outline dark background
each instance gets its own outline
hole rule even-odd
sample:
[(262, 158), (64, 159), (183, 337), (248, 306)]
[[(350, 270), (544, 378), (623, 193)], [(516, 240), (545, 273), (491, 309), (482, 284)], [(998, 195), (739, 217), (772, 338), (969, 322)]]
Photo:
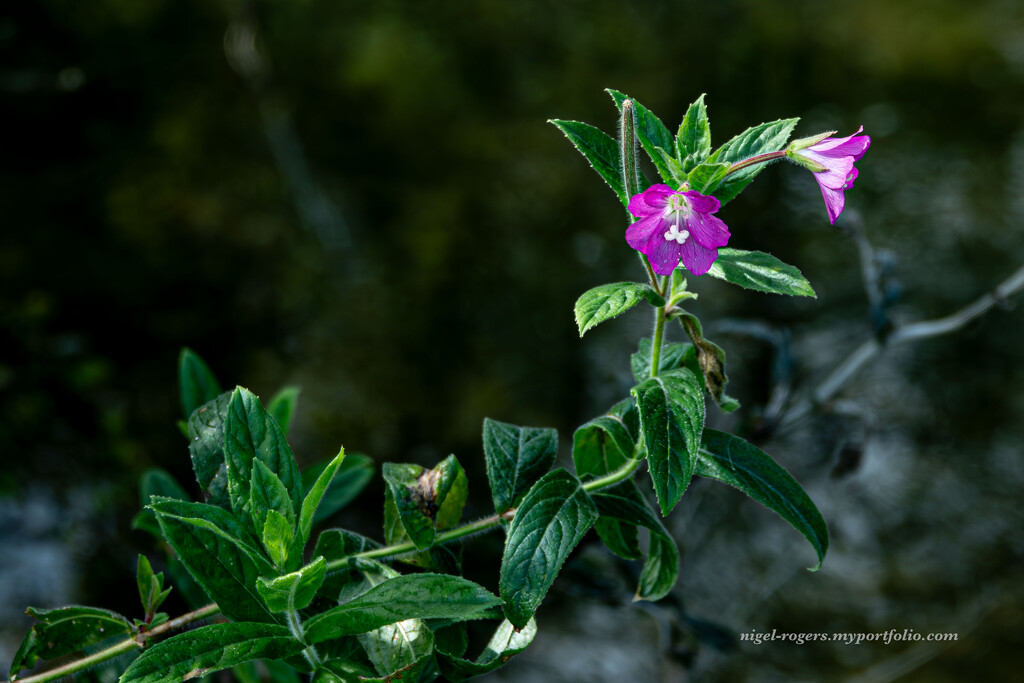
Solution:
[[(576, 296), (598, 283), (643, 277), (622, 237), (626, 219), (612, 194), (547, 119), (577, 119), (614, 131), (615, 109), (603, 88), (621, 89), (655, 111), (673, 131), (690, 101), (706, 92), (715, 146), (758, 121), (801, 115), (797, 136), (864, 126), (873, 141), (840, 225), (861, 226), (888, 268), (894, 323), (943, 316), (967, 304), (1013, 272), (1024, 256), (1024, 9), (1015, 0), (864, 2), (434, 2), (35, 0), (0, 12), (0, 453), (0, 536), (8, 555), (0, 567), (0, 665), (9, 660), (27, 625), (25, 605), (96, 604), (135, 613), (134, 556), (153, 547), (128, 525), (138, 507), (137, 476), (156, 465), (192, 485), (176, 386), (176, 358), (183, 345), (197, 350), (225, 385), (243, 384), (267, 399), (284, 384), (303, 387), (291, 440), (302, 466), (335, 454), (339, 444), (377, 460), (431, 464), (454, 452), (471, 474), (470, 516), (488, 512), (479, 436), (482, 418), (558, 428), (565, 451), (574, 428), (629, 392), (628, 355), (650, 323), (638, 311), (578, 338), (571, 312)], [(999, 309), (954, 335), (891, 350), (844, 388), (842, 406), (780, 431), (757, 430), (772, 388), (773, 347), (714, 321), (764, 324), (790, 343), (794, 399), (810, 390), (872, 331), (855, 243), (829, 224), (817, 188), (807, 171), (780, 164), (719, 213), (732, 229), (732, 247), (764, 250), (800, 267), (819, 293), (816, 300), (783, 300), (697, 279), (694, 311), (729, 354), (732, 392), (745, 406), (733, 420), (712, 419), (756, 439), (804, 481), (830, 523), (833, 547), (820, 574), (806, 574), (811, 553), (785, 524), (727, 489), (698, 482), (671, 518), (684, 554), (678, 604), (655, 610), (606, 605), (558, 586), (533, 650), (503, 672), (503, 680), (617, 680), (625, 671), (638, 680), (1009, 680), (1022, 663), (1021, 512), (1022, 312)], [(694, 625), (702, 618), (729, 630), (960, 632), (952, 647), (741, 644), (731, 650)], [(379, 479), (336, 523), (379, 536)], [(496, 576), (500, 538), (471, 547)]]

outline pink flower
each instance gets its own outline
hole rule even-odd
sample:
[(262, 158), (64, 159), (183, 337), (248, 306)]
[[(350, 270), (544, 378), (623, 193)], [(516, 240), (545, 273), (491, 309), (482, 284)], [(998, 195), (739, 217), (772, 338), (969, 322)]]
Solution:
[(807, 138), (793, 142), (787, 151), (789, 157), (813, 171), (824, 199), (830, 223), (833, 225), (845, 206), (844, 191), (852, 188), (854, 182), (859, 174), (853, 163), (862, 158), (871, 143), (870, 136), (856, 134), (863, 130), (862, 125), (854, 135), (843, 138), (821, 137)]
[(625, 234), (626, 240), (631, 247), (643, 253), (649, 258), (655, 272), (660, 275), (670, 275), (680, 262), (694, 275), (698, 276), (707, 272), (718, 256), (717, 248), (728, 244), (730, 233), (723, 221), (713, 215), (720, 207), (720, 201), (713, 197), (702, 195), (695, 191), (676, 191), (667, 185), (657, 184), (631, 198), (628, 209), (639, 220), (629, 226)]

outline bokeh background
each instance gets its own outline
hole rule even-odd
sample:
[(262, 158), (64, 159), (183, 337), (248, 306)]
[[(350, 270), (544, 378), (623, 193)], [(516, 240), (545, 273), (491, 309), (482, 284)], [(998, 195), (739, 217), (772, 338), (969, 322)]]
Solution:
[[(643, 277), (622, 238), (626, 219), (616, 199), (547, 119), (578, 119), (613, 131), (616, 113), (604, 87), (622, 90), (657, 112), (673, 130), (689, 102), (706, 92), (715, 145), (759, 121), (801, 115), (798, 135), (863, 126), (873, 141), (839, 227), (829, 227), (814, 179), (796, 166), (774, 166), (722, 213), (739, 248), (764, 250), (800, 267), (818, 290), (817, 300), (783, 300), (697, 279), (695, 311), (727, 354), (740, 413), (710, 420), (755, 439), (803, 481), (830, 523), (833, 546), (821, 572), (807, 573), (813, 555), (797, 533), (739, 493), (697, 481), (670, 520), (683, 554), (681, 580), (672, 598), (659, 606), (630, 605), (629, 567), (607, 556), (589, 536), (539, 615), (540, 634), (534, 646), (494, 677), (504, 681), (1009, 681), (1024, 668), (1021, 510), (1024, 313), (1011, 302), (955, 334), (891, 349), (848, 383), (835, 404), (785, 426), (772, 419), (814, 388), (886, 318), (894, 324), (948, 315), (994, 287), (1024, 260), (1024, 7), (1016, 0), (823, 3), (806, 0), (494, 2), (279, 0), (36, 0), (0, 10), (0, 543), (0, 663), (5, 669), (30, 622), (23, 607), (94, 603), (135, 615), (135, 554), (158, 555), (146, 535), (130, 530), (141, 472), (159, 466), (192, 485), (174, 367), (181, 347), (196, 349), (227, 387), (241, 383), (267, 398), (285, 384), (303, 387), (291, 443), (304, 466), (334, 454), (340, 444), (381, 461), (432, 463), (454, 452), (471, 474), (470, 515), (487, 513), (479, 435), (483, 417), (559, 429), (565, 459), (573, 428), (629, 392), (628, 356), (650, 323), (637, 311), (579, 338), (571, 314), (576, 296), (598, 283)], [(953, 644), (750, 644), (735, 634), (773, 630), (799, 632), (956, 632)], [(379, 537), (379, 479), (335, 523)], [(487, 536), (467, 548), (475, 578), (494, 587), (501, 538)], [(869, 307), (856, 232), (873, 246), (887, 309)]]

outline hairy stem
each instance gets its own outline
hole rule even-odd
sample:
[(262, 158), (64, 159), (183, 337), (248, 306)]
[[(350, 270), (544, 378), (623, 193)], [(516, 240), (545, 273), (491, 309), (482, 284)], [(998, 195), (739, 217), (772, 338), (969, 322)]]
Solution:
[(786, 156), (786, 151), (782, 151), (765, 153), (748, 158), (735, 163), (728, 170), (726, 176), (730, 175), (744, 168), (761, 163), (765, 163)]

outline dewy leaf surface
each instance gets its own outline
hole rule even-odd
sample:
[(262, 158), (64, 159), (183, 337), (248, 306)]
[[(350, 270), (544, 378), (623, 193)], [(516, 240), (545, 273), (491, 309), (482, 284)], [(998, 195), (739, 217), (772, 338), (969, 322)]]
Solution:
[(238, 386), (232, 394), (224, 424), (224, 452), (228, 478), (228, 490), (232, 507), (241, 519), (250, 518), (250, 487), (254, 460), (259, 460), (278, 476), (288, 492), (294, 508), (298, 509), (301, 502), (302, 490), (301, 478), (291, 450), (280, 427), (263, 407), (257, 397), (246, 389)]
[(79, 606), (68, 606), (54, 609), (41, 609), (29, 607), (25, 612), (37, 620), (25, 637), (12, 662), (10, 673), (11, 679), (22, 669), (32, 668), (38, 659), (50, 660), (67, 655), (115, 636), (131, 633), (131, 624), (125, 617), (115, 612), (98, 608)]
[(781, 466), (757, 447), (734, 435), (710, 429), (705, 431), (695, 473), (700, 476), (716, 479), (736, 487), (758, 502), (777, 513), (811, 543), (818, 557), (818, 563), (812, 570), (818, 570), (828, 549), (829, 541), (827, 526), (816, 506), (798, 482)]
[(288, 628), (282, 626), (241, 622), (209, 625), (180, 634), (149, 648), (134, 661), (120, 678), (120, 683), (177, 683), (256, 659), (283, 659), (297, 655), (304, 649), (303, 645), (293, 638)]
[(548, 428), (521, 427), (485, 418), (483, 426), (483, 446), (486, 462), (486, 469), (496, 513), (501, 513), (515, 506), (521, 497), (553, 464), (557, 453), (557, 430)]
[(549, 122), (556, 126), (568, 139), (616, 194), (624, 206), (628, 205), (629, 198), (624, 188), (621, 161), (621, 153), (617, 141), (596, 127), (582, 122), (552, 119)]
[(618, 316), (633, 307), (645, 298), (645, 293), (651, 288), (647, 285), (633, 282), (618, 282), (599, 286), (589, 290), (579, 297), (574, 306), (575, 318), (581, 337), (588, 331), (597, 325)]
[(667, 515), (679, 500), (689, 484), (700, 443), (705, 415), (702, 384), (693, 373), (683, 367), (646, 380), (632, 390), (638, 405), (642, 432), (655, 492), (663, 514)]
[(817, 297), (811, 285), (796, 267), (787, 264), (767, 253), (726, 248), (720, 248), (717, 259), (707, 273), (713, 277), (727, 281), (745, 288), (766, 293), (800, 296)]
[(520, 504), (509, 528), (502, 560), (499, 582), (506, 618), (517, 628), (525, 627), (543, 599), (569, 554), (598, 517), (597, 509), (578, 480), (566, 471), (559, 469), (548, 473), (534, 485)]
[[(225, 511), (212, 506), (201, 506), (210, 509), (197, 512), (193, 507), (201, 504), (159, 500), (153, 504), (164, 537), (174, 550), (181, 562), (210, 598), (218, 604), (225, 615), (236, 621), (275, 622), (275, 618), (267, 611), (255, 589), (257, 577), (275, 574), (273, 567), (244, 539), (246, 535), (240, 524)], [(213, 510), (223, 513), (218, 516)]]
[(232, 394), (228, 391), (197, 409), (189, 417), (187, 429), (190, 440), (189, 448), (194, 472), (205, 502), (225, 508), (230, 508), (230, 502), (224, 452), (224, 426)]
[(307, 641), (313, 643), (342, 636), (367, 632), (385, 625), (408, 619), (443, 619), (454, 621), (478, 619), (487, 616), (491, 608), (500, 604), (500, 600), (481, 586), (463, 578), (449, 575), (424, 573), (400, 576), (386, 580), (346, 603), (309, 619), (305, 624)]
[(179, 356), (179, 387), (184, 418), (188, 419), (196, 409), (218, 397), (221, 393), (219, 384), (215, 376), (206, 363), (195, 352), (188, 348), (183, 348)]

